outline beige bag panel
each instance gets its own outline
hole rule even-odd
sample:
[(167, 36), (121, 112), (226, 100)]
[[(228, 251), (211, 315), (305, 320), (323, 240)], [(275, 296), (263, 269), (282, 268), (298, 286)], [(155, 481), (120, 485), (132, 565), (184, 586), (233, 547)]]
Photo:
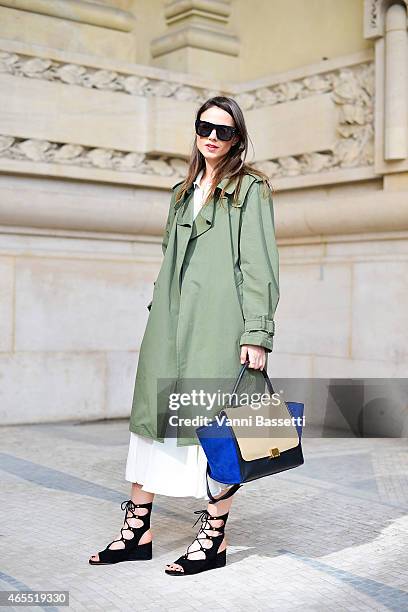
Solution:
[[(299, 437), (295, 424), (271, 425), (256, 425), (256, 416), (260, 415), (264, 421), (275, 419), (290, 419), (291, 415), (286, 403), (282, 401), (277, 405), (270, 395), (270, 403), (264, 403), (256, 409), (249, 405), (225, 408), (225, 412), (228, 418), (234, 420), (232, 426), (242, 457), (245, 461), (249, 461), (268, 457), (272, 460), (282, 452), (295, 448), (299, 443)], [(247, 417), (251, 417), (249, 423)]]

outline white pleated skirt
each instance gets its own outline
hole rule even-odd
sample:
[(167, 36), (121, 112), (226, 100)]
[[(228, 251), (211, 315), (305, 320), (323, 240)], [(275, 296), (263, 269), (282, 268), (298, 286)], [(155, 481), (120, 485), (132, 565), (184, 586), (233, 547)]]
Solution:
[[(207, 460), (201, 445), (177, 446), (177, 437), (168, 437), (161, 442), (131, 432), (128, 454), (126, 465), (125, 480), (142, 485), (142, 490), (153, 493), (175, 497), (190, 497), (209, 499), (206, 486), (206, 474)], [(231, 486), (208, 478), (211, 495), (217, 495), (222, 491)]]

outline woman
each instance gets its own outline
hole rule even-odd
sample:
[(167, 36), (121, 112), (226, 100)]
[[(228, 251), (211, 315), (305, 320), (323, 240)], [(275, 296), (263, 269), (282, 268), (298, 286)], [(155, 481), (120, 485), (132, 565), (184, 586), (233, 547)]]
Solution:
[[(92, 564), (109, 564), (130, 560), (150, 559), (152, 555), (152, 539), (150, 519), (154, 494), (209, 499), (206, 487), (206, 458), (193, 428), (185, 423), (185, 418), (200, 414), (212, 418), (221, 406), (208, 403), (192, 410), (192, 404), (172, 406), (168, 400), (197, 388), (195, 382), (206, 379), (203, 387), (207, 391), (215, 381), (215, 388), (230, 393), (241, 363), (250, 360), (246, 375), (246, 393), (265, 387), (260, 369), (266, 366), (268, 353), (272, 351), (275, 326), (273, 318), (279, 299), (279, 260), (275, 237), (272, 191), (266, 175), (244, 163), (248, 145), (248, 136), (242, 110), (232, 98), (212, 97), (197, 110), (195, 125), (196, 133), (186, 179), (174, 185), (162, 246), (164, 257), (154, 288), (149, 317), (140, 350), (129, 429), (131, 433), (125, 478), (132, 483), (130, 500), (122, 504), (125, 516), (121, 534), (102, 551), (88, 560)], [(198, 511), (202, 524), (196, 537), (183, 556), (165, 567), (166, 574), (186, 575), (224, 566), (226, 562), (225, 526), (234, 495), (228, 496), (228, 485), (209, 479), (210, 496), (220, 501), (209, 503), (206, 510)]]

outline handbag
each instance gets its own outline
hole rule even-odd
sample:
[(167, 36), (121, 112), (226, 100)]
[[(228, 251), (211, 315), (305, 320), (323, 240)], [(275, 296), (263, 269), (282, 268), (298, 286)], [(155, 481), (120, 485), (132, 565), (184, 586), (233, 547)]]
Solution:
[[(206, 424), (197, 428), (196, 433), (207, 459), (206, 481), (208, 498), (214, 503), (232, 496), (244, 483), (300, 466), (304, 463), (301, 441), (304, 404), (299, 402), (282, 401), (277, 393), (280, 402), (269, 401), (257, 408), (250, 404), (239, 405), (227, 404)], [(225, 484), (233, 485), (222, 497), (214, 498), (210, 492), (208, 477)], [(242, 365), (232, 392), (233, 399), (249, 362), (247, 359)], [(273, 401), (274, 389), (264, 367), (261, 371)], [(268, 424), (265, 435), (259, 436), (259, 419)]]

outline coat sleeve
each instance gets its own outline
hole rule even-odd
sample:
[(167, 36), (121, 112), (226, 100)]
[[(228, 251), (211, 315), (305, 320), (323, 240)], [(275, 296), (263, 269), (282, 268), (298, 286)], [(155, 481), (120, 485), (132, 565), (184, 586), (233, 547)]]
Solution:
[(269, 187), (263, 185), (262, 180), (256, 180), (249, 188), (245, 204), (242, 211), (240, 242), (240, 265), (243, 276), (243, 297), (244, 331), (240, 339), (240, 345), (252, 345), (263, 346), (268, 354), (273, 348), (273, 338), (275, 331), (274, 315), (279, 301), (279, 256), (276, 241), (272, 193)]

